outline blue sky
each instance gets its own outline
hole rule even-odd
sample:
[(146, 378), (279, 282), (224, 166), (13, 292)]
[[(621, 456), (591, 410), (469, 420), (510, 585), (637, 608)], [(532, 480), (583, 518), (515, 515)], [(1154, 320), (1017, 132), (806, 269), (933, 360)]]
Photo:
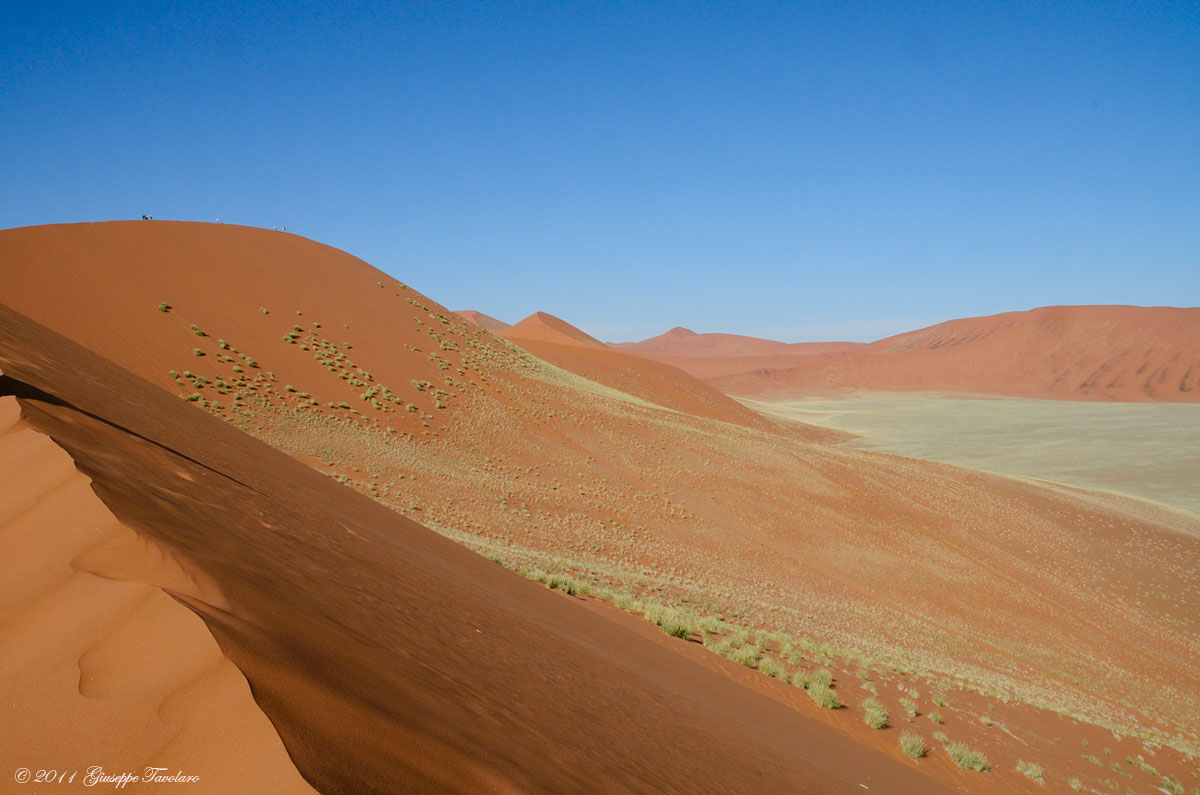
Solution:
[(1115, 303), (1186, 305), (1200, 304), (1200, 3), (355, 3), (334, 11), (325, 3), (0, 3), (0, 227), (141, 216), (279, 226), (352, 252), (453, 308), (476, 308), (511, 322), (539, 309), (557, 314), (607, 340), (638, 339), (677, 325), (784, 339), (872, 339), (947, 319), (1055, 304)]

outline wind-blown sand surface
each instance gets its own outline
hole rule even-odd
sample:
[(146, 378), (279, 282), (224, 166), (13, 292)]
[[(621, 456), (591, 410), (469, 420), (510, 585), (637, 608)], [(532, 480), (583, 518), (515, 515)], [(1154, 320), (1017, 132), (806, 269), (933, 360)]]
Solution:
[(1117, 403), (992, 399), (909, 398), (892, 396), (838, 400), (803, 399), (772, 402), (745, 400), (746, 405), (771, 416), (824, 425), (861, 436), (844, 443), (848, 447), (900, 454), (1007, 474), (1039, 478), (1091, 489), (1104, 489), (1184, 509), (1200, 516), (1200, 406), (1185, 404)]
[[(107, 773), (144, 773), (147, 767), (165, 768), (164, 775), (196, 775), (195, 791), (239, 793), (312, 793), (289, 758), (273, 727), (254, 701), (244, 676), (224, 655), (202, 621), (172, 597), (182, 595), (225, 606), (218, 588), (187, 573), (168, 551), (140, 537), (117, 520), (91, 490), (89, 479), (77, 470), (68, 454), (46, 435), (22, 421), (16, 396), (0, 396), (0, 672), (5, 730), (0, 747), (0, 763), (6, 778), (19, 768), (83, 771), (100, 764)], [(16, 790), (41, 791), (37, 784)]]
[[(1200, 715), (1200, 594), (1196, 519), (1139, 502), (1052, 490), (973, 470), (814, 443), (828, 432), (748, 419), (746, 409), (674, 371), (640, 367), (539, 317), (538, 324), (572, 340), (542, 352), (560, 367), (480, 328), (348, 254), (285, 233), (165, 221), (42, 227), (0, 232), (5, 303), (96, 355), (96, 361), (45, 336), (26, 341), (19, 379), (144, 438), (113, 436), (45, 400), (28, 409), (89, 477), (110, 510), (137, 532), (158, 537), (217, 581), (233, 611), (189, 602), (243, 673), (301, 772), (320, 789), (402, 781), (469, 790), (497, 781), (517, 789), (604, 789), (745, 791), (747, 779), (766, 790), (855, 788), (877, 759), (890, 791), (926, 791), (932, 781), (971, 791), (1014, 792), (1039, 786), (1012, 770), (1033, 749), (1065, 775), (1094, 779), (1089, 763), (1050, 744), (1121, 730), (1120, 754), (1151, 754), (1163, 770), (1180, 771)], [(946, 692), (945, 732), (987, 750), (995, 771), (987, 776), (957, 770), (939, 747), (920, 765), (900, 760), (895, 731), (864, 726), (856, 668), (861, 668), (902, 727), (901, 685), (925, 715)], [(581, 603), (514, 576), (540, 569), (580, 579), (640, 612), (682, 606), (717, 622), (687, 643), (647, 626), (580, 624)], [(848, 711), (819, 711), (803, 692), (703, 651), (695, 641), (733, 640), (756, 632), (751, 651), (794, 673), (829, 666)], [(29, 323), (14, 316), (1, 337), (8, 357)], [(677, 669), (681, 655), (734, 689)], [(801, 717), (850, 744), (825, 747)], [(992, 705), (1006, 732), (972, 718)], [(748, 687), (776, 706), (749, 707), (741, 694)], [(159, 388), (134, 387), (118, 366)], [(193, 481), (161, 480), (178, 465)], [(912, 724), (933, 747), (930, 722)], [(702, 395), (706, 409), (681, 402)], [(364, 771), (346, 785), (346, 768)]]

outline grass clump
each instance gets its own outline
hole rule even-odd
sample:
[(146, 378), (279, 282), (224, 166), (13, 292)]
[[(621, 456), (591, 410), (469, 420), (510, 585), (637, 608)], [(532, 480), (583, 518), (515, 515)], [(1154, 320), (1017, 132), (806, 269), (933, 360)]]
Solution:
[(204, 337), (208, 335), (204, 330), (200, 329), (196, 324), (190, 324), (190, 327), (196, 336)]
[(814, 672), (810, 677), (810, 684), (828, 688), (832, 685), (833, 680), (833, 676), (830, 670), (822, 668)]
[(1094, 765), (1099, 766), (1101, 765), (1099, 758), (1093, 755), (1084, 754), (1082, 757), (1084, 760)]
[(866, 699), (861, 703), (865, 713), (864, 718), (865, 723), (870, 727), (874, 729), (883, 729), (887, 724), (888, 716), (888, 712), (878, 700), (874, 699)]
[(166, 313), (170, 311), (171, 307), (166, 301), (161, 301), (157, 308), (159, 312)]
[(932, 698), (932, 702), (935, 706), (944, 708), (948, 706), (948, 701), (944, 697), (940, 696), (935, 696)]
[(1016, 767), (1017, 771), (1038, 782), (1043, 784), (1043, 770), (1041, 766), (1034, 763), (1030, 763), (1020, 760)]
[(905, 731), (900, 736), (899, 742), (901, 751), (915, 760), (923, 757), (927, 754), (927, 749), (923, 740), (920, 736), (913, 732)]
[(913, 701), (909, 699), (901, 699), (901, 705), (904, 709), (906, 714), (910, 717), (918, 717), (918, 711), (917, 704)]
[(204, 351), (199, 348), (193, 348), (192, 351), (195, 356), (200, 357), (205, 355)]
[(200, 393), (193, 393), (187, 396), (186, 396), (185, 400), (189, 402), (197, 402), (200, 398)]
[(939, 712), (935, 711), (930, 713), (928, 717), (932, 721), (937, 724), (941, 724), (944, 722), (942, 717)]
[(782, 679), (786, 681), (787, 675), (785, 667), (778, 661), (771, 657), (764, 657), (759, 660), (757, 667), (760, 671), (772, 677)]
[(1082, 790), (1082, 783), (1076, 778), (1072, 778), (1067, 781), (1069, 787), (1073, 790), (1077, 792)]
[(811, 681), (805, 690), (812, 700), (820, 707), (830, 709), (840, 709), (843, 705), (838, 696), (828, 685), (823, 685), (815, 681)]
[(686, 640), (690, 639), (695, 630), (695, 616), (690, 611), (671, 609), (659, 604), (650, 604), (645, 609), (643, 614), (645, 618), (663, 630), (666, 634)]
[(947, 742), (944, 749), (960, 769), (969, 770), (976, 770), (980, 772), (985, 772), (990, 770), (986, 756), (980, 751), (973, 749), (962, 743), (954, 742)]
[(792, 685), (802, 688), (807, 688), (810, 682), (809, 675), (804, 671), (800, 670), (795, 672), (791, 677), (790, 681)]

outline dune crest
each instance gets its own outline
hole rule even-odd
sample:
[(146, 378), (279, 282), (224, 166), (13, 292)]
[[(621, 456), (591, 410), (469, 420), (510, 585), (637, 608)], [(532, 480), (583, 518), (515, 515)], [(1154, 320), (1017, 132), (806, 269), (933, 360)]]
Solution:
[(502, 332), (504, 337), (567, 345), (585, 346), (599, 348), (607, 348), (605, 344), (565, 321), (547, 313), (538, 311)]
[(510, 324), (475, 310), (458, 310), (454, 313), (461, 317), (468, 322), (485, 329), (495, 332), (502, 332), (512, 327)]

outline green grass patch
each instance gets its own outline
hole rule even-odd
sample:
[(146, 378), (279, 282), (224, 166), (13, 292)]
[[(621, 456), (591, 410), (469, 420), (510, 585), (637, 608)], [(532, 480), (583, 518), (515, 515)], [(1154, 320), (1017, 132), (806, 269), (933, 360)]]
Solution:
[(830, 709), (841, 709), (843, 705), (839, 697), (828, 685), (824, 685), (814, 681), (810, 681), (806, 691), (812, 700), (820, 707)]
[(878, 700), (874, 699), (867, 699), (862, 702), (862, 706), (864, 710), (864, 720), (867, 725), (874, 729), (883, 729), (887, 724), (888, 716), (888, 712)]
[(975, 770), (981, 772), (989, 771), (989, 766), (986, 756), (981, 752), (962, 743), (948, 741), (945, 745), (945, 750), (958, 767), (965, 770)]
[(915, 760), (924, 757), (928, 751), (922, 738), (914, 732), (906, 731), (900, 735), (899, 742), (902, 752)]
[(1043, 784), (1043, 770), (1041, 766), (1034, 763), (1030, 763), (1020, 760), (1016, 767), (1017, 771), (1038, 782)]

